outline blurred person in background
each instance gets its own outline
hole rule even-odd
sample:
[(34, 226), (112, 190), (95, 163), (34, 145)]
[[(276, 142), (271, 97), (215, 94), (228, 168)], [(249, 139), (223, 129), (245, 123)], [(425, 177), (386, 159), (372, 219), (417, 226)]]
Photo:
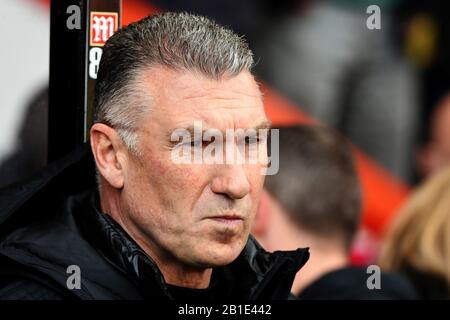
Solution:
[[(399, 11), (400, 18), (404, 23), (404, 35), (405, 51), (409, 59), (415, 66), (419, 72), (420, 78), (421, 96), (420, 133), (419, 137), (421, 143), (428, 141), (433, 114), (443, 98), (450, 91), (450, 59), (448, 58), (450, 54), (450, 19), (448, 19), (448, 2), (440, 0), (409, 0)], [(420, 178), (421, 171), (418, 172)]]
[[(400, 49), (399, 42), (394, 35), (398, 27), (397, 20), (393, 18), (394, 11), (403, 1), (391, 0), (378, 1), (354, 0), (324, 0), (322, 1), (298, 1), (300, 5), (297, 10), (273, 22), (261, 38), (255, 50), (258, 60), (257, 71), (263, 79), (289, 97), (310, 115), (340, 131), (364, 151), (399, 177), (410, 180), (413, 172), (413, 156), (417, 135), (419, 93), (415, 71), (405, 58)], [(381, 29), (369, 29), (365, 24), (370, 15), (366, 11), (369, 5), (377, 5), (381, 8), (380, 23)]]
[[(23, 137), (34, 131), (41, 137), (46, 129), (43, 117), (47, 116), (45, 110), (29, 106), (42, 96), (42, 88), (47, 87), (49, 72), (50, 24), (49, 13), (45, 6), (40, 3), (44, 1), (18, 0), (2, 0), (0, 4), (0, 36), (2, 40), (0, 44), (0, 68), (2, 75), (0, 79), (0, 95), (1, 99), (0, 116), (0, 165), (5, 163), (4, 169), (0, 169), (0, 187), (19, 180), (42, 165), (40, 155), (46, 153), (36, 138), (29, 141), (36, 141), (40, 146), (28, 145), (23, 145)], [(17, 164), (13, 159), (21, 158)], [(30, 123), (32, 128), (26, 128)], [(33, 154), (35, 151), (40, 154)], [(43, 126), (38, 128), (38, 124)], [(18, 152), (23, 152), (22, 156)]]
[(48, 105), (48, 88), (44, 88), (37, 93), (31, 100), (25, 111), (24, 117), (21, 124), (16, 145), (13, 152), (5, 157), (0, 163), (0, 188), (22, 181), (30, 177), (44, 167), (47, 163)]
[(422, 299), (450, 299), (450, 168), (448, 167), (431, 177), (421, 185), (411, 197), (390, 228), (384, 240), (380, 255), (379, 262), (383, 270), (399, 271), (405, 274), (413, 283)]
[(266, 177), (265, 192), (257, 215), (253, 233), (259, 242), (269, 251), (295, 248), (299, 245), (310, 247), (311, 256), (308, 264), (303, 267), (301, 275), (297, 274), (291, 291), (303, 299), (406, 299), (415, 297), (414, 290), (408, 282), (398, 275), (381, 273), (381, 289), (369, 289), (367, 284), (368, 274), (366, 268), (351, 266), (349, 258), (353, 240), (359, 225), (361, 208), (361, 191), (354, 165), (351, 146), (344, 138), (330, 129), (318, 126), (297, 126), (280, 128), (279, 151), (280, 166), (278, 174)]
[(425, 178), (443, 169), (450, 165), (450, 93), (448, 93), (441, 101), (432, 115), (429, 130), (429, 140), (420, 148), (418, 155), (418, 171), (421, 177)]
[(273, 0), (248, 0), (244, 1), (238, 0), (216, 0), (212, 1), (208, 0), (148, 0), (148, 2), (166, 11), (173, 11), (177, 12), (184, 11), (191, 12), (208, 17), (219, 23), (227, 26), (237, 33), (245, 37), (248, 41), (251, 49), (254, 49), (255, 42), (265, 30), (266, 26), (270, 25), (270, 22), (287, 13), (298, 9), (300, 3), (308, 1), (290, 0), (285, 0), (281, 1)]

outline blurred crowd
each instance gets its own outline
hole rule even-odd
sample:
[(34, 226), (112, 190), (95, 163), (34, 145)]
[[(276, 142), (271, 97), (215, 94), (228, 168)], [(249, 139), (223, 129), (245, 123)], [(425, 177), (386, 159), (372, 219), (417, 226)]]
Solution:
[[(193, 12), (211, 17), (220, 23), (229, 26), (248, 39), (256, 57), (255, 72), (260, 79), (281, 93), (322, 124), (317, 126), (296, 126), (280, 128), (280, 173), (266, 178), (266, 191), (262, 200), (253, 233), (267, 250), (293, 249), (303, 245), (311, 248), (311, 257), (302, 274), (294, 283), (293, 292), (305, 299), (349, 298), (354, 299), (375, 298), (398, 299), (421, 298), (450, 298), (450, 62), (450, 28), (443, 1), (369, 0), (249, 0), (245, 1), (227, 0), (151, 0), (152, 4), (164, 10)], [(350, 256), (361, 219), (361, 190), (354, 165), (351, 144), (355, 145), (393, 174), (414, 186), (414, 190), (384, 235), (377, 258), (373, 262), (381, 267), (381, 290), (366, 290), (367, 267), (352, 266)], [(46, 79), (27, 87), (34, 89), (21, 98), (22, 119), (14, 129), (8, 129), (7, 137), (16, 136), (13, 147), (0, 149), (0, 187), (25, 179), (46, 165), (48, 94)], [(381, 29), (370, 30), (366, 27), (367, 7), (374, 4), (380, 7)], [(11, 13), (25, 6), (26, 0), (5, 0), (0, 7)], [(20, 78), (10, 78), (7, 70), (0, 87), (21, 86)], [(17, 103), (4, 98), (0, 118), (4, 118)], [(32, 57), (39, 47), (48, 53), (48, 41), (25, 53)], [(30, 20), (30, 28), (42, 22)], [(11, 28), (1, 28), (3, 33), (9, 33)], [(18, 70), (19, 74), (26, 75), (27, 70)], [(43, 59), (34, 62), (43, 64)]]

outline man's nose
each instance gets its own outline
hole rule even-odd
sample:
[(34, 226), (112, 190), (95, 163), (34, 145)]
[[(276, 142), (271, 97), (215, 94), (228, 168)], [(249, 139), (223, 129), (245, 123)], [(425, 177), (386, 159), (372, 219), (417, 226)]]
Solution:
[(250, 185), (245, 171), (242, 165), (225, 165), (220, 167), (217, 174), (213, 179), (211, 184), (211, 188), (214, 193), (223, 194), (227, 196), (232, 199), (240, 199), (246, 196), (250, 191)]

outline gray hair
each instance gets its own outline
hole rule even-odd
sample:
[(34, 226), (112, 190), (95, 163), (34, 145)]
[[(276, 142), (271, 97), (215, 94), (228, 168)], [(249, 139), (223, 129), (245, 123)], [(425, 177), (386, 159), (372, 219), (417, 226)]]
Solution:
[(95, 90), (94, 109), (94, 123), (105, 123), (116, 129), (123, 142), (131, 152), (138, 154), (136, 127), (143, 114), (149, 111), (151, 104), (151, 98), (143, 91), (140, 74), (143, 70), (156, 66), (163, 66), (180, 71), (192, 71), (199, 72), (205, 76), (217, 80), (225, 76), (232, 77), (244, 70), (251, 71), (253, 64), (253, 54), (245, 40), (232, 31), (204, 17), (186, 13), (172, 13), (168, 12), (148, 17), (119, 30), (106, 43), (101, 61)]

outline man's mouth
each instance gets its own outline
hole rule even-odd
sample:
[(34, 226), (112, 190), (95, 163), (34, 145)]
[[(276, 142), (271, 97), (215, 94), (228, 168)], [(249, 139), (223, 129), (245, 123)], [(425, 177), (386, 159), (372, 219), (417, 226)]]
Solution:
[(215, 222), (230, 226), (236, 226), (243, 222), (244, 220), (241, 216), (235, 215), (231, 214), (233, 215), (224, 215), (209, 217), (208, 219), (215, 221)]

